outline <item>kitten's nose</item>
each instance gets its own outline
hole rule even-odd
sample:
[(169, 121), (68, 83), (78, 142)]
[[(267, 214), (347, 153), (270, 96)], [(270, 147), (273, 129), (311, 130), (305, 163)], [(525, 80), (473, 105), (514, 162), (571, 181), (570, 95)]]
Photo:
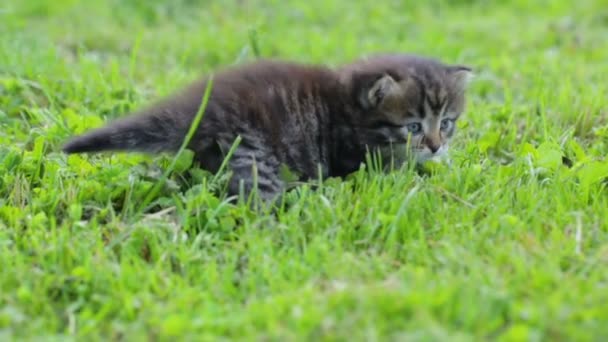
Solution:
[(437, 152), (440, 148), (440, 145), (438, 144), (428, 144), (429, 149), (430, 149), (433, 154)]
[(431, 150), (432, 154), (434, 154), (440, 149), (441, 145), (440, 137), (437, 135), (429, 134), (431, 135), (426, 135), (424, 138), (424, 142), (427, 147)]

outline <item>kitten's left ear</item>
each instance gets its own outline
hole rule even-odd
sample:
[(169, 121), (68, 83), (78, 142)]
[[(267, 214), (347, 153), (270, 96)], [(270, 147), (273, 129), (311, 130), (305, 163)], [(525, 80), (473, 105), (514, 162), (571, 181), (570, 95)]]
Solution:
[(447, 70), (453, 83), (463, 88), (465, 88), (469, 84), (472, 79), (474, 75), (472, 70), (473, 69), (469, 67), (464, 65), (452, 65), (447, 67)]
[(354, 85), (358, 103), (365, 109), (370, 109), (379, 105), (385, 97), (386, 97), (398, 87), (396, 80), (391, 76), (387, 74), (375, 74), (371, 75), (359, 75), (356, 79)]

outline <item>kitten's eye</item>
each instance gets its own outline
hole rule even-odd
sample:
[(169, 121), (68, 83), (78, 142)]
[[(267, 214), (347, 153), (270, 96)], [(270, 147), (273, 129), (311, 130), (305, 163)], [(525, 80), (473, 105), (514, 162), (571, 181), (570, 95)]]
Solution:
[(440, 128), (442, 131), (446, 131), (450, 129), (453, 123), (453, 120), (451, 119), (444, 119), (441, 121)]
[(422, 131), (422, 127), (420, 123), (411, 123), (406, 125), (408, 132), (414, 135), (418, 134)]

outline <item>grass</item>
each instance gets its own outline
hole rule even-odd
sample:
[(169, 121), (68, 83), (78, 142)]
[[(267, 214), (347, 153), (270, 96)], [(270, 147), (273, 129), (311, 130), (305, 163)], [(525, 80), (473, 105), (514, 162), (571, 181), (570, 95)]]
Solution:
[[(608, 10), (602, 1), (499, 1), (358, 2), (309, 0), (288, 2), (247, 0), (227, 2), (94, 0), (90, 1), (11, 0), (0, 4), (0, 339), (115, 340), (233, 339), (262, 340), (557, 340), (596, 341), (608, 338), (608, 189), (608, 82)], [(212, 69), (264, 56), (335, 65), (375, 51), (407, 51), (474, 66), (477, 76), (471, 87), (469, 109), (462, 120), (452, 152), (453, 165), (423, 176), (407, 170), (385, 174), (363, 170), (344, 180), (328, 179), (318, 190), (305, 186), (287, 196), (291, 207), (275, 216), (257, 214), (214, 195), (225, 179), (191, 168), (187, 152), (173, 164), (171, 157), (124, 154), (66, 157), (59, 146), (70, 136), (103, 123), (169, 93)], [(175, 168), (142, 209), (142, 204), (171, 164)]]

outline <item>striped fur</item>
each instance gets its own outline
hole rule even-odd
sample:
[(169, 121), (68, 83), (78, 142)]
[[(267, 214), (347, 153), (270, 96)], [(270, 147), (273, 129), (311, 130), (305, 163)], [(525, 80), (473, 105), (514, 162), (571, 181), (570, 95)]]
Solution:
[[(379, 150), (384, 158), (391, 158), (404, 162), (411, 154), (420, 162), (443, 152), (454, 133), (455, 123), (464, 108), (464, 93), (470, 69), (462, 66), (448, 66), (434, 60), (415, 56), (396, 54), (369, 57), (335, 69), (317, 65), (306, 65), (282, 61), (265, 60), (220, 71), (214, 75), (211, 95), (203, 117), (188, 148), (194, 151), (197, 160), (203, 167), (215, 173), (237, 136), (241, 136), (241, 142), (229, 162), (232, 175), (228, 192), (237, 195), (241, 189), (247, 196), (256, 187), (262, 199), (271, 200), (281, 193), (285, 186), (279, 177), (279, 170), (282, 164), (306, 179), (331, 176), (343, 176), (356, 170), (365, 160), (366, 151)], [(202, 79), (173, 96), (105, 126), (73, 138), (62, 149), (67, 153), (111, 151), (174, 152), (179, 148), (199, 108), (208, 79)], [(412, 131), (420, 124), (420, 132)], [(403, 150), (406, 145), (412, 149)]]

